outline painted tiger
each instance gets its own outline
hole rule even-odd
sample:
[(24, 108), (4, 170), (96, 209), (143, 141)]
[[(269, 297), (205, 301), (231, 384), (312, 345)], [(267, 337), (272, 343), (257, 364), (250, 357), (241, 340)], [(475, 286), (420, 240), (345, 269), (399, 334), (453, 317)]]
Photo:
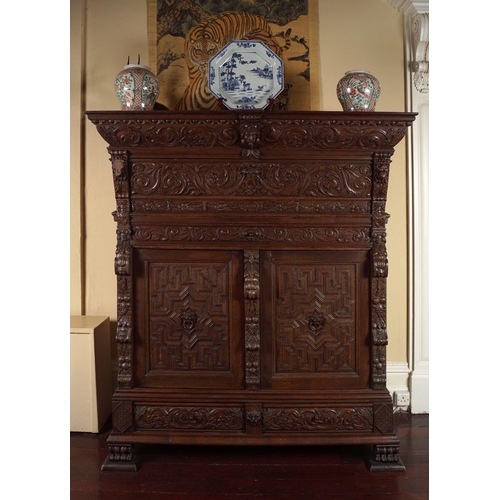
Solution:
[(281, 47), (276, 39), (271, 33), (271, 28), (265, 19), (259, 16), (241, 12), (226, 12), (204, 21), (196, 25), (187, 33), (185, 41), (185, 57), (189, 75), (189, 84), (175, 109), (179, 110), (218, 109), (217, 99), (210, 91), (208, 87), (208, 62), (224, 45), (233, 40), (259, 40), (269, 46), (271, 50), (279, 56), (290, 46), (291, 42), (289, 36), (286, 40), (285, 46)]

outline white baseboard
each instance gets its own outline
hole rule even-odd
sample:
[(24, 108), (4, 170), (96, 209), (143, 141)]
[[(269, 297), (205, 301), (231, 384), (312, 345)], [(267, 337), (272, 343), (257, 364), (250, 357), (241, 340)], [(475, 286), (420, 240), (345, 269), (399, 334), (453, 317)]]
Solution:
[(409, 374), (410, 372), (408, 364), (405, 362), (387, 362), (387, 388), (393, 398), (394, 396), (394, 392), (397, 391), (405, 392), (409, 392)]
[(387, 388), (392, 395), (396, 390), (407, 391), (409, 390), (409, 374), (410, 372), (408, 364), (405, 362), (387, 362)]
[(418, 414), (429, 414), (429, 373), (419, 373), (413, 372), (410, 378), (410, 388), (412, 397), (411, 406), (411, 413)]

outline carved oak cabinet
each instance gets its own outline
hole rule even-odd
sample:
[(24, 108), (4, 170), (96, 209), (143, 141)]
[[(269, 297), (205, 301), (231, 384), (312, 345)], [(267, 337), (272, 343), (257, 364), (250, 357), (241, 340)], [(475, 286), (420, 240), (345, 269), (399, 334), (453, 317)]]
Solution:
[(385, 241), (388, 215), (385, 211), (390, 161), (394, 146), (402, 140), (415, 115), (408, 113), (283, 112), (264, 111), (152, 112), (93, 111), (86, 113), (109, 146), (116, 200), (117, 245), (115, 263), (118, 290), (117, 297), (118, 386), (113, 398), (113, 429), (108, 439), (109, 455), (102, 469), (137, 470), (134, 445), (145, 443), (235, 445), (370, 445), (369, 470), (405, 470), (398, 456), (399, 441), (393, 430), (393, 404), (386, 386), (386, 281), (388, 265)]

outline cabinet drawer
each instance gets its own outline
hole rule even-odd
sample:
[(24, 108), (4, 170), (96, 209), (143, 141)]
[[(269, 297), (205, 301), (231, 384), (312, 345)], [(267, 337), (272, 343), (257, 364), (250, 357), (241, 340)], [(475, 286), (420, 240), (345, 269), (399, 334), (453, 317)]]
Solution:
[(210, 431), (222, 432), (225, 431), (241, 431), (245, 428), (244, 411), (243, 407), (227, 406), (220, 406), (216, 407), (212, 406), (152, 405), (138, 405), (134, 407), (134, 427), (138, 430), (153, 430), (151, 431), (163, 430), (171, 432), (180, 431)]

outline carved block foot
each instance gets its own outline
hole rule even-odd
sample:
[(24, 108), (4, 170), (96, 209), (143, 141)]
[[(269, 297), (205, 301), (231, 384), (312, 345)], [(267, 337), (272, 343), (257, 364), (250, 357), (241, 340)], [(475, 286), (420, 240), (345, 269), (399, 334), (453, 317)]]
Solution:
[(370, 472), (382, 472), (399, 471), (404, 472), (406, 469), (399, 456), (399, 446), (384, 446), (376, 445), (373, 450), (373, 455), (368, 458), (367, 465)]
[(110, 445), (109, 448), (110, 453), (103, 464), (101, 468), (102, 471), (137, 471), (138, 469), (137, 458), (132, 454), (132, 445)]

